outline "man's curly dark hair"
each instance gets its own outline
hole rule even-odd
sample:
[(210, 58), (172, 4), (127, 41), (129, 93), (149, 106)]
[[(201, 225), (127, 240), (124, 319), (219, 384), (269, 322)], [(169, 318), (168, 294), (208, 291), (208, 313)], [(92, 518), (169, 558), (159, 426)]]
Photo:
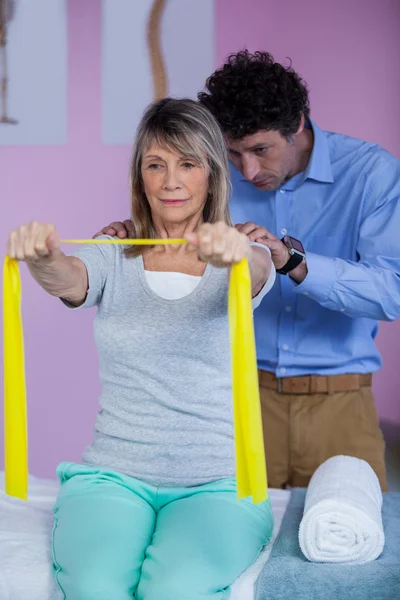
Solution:
[(287, 139), (298, 130), (302, 114), (307, 120), (310, 111), (308, 93), (306, 85), (299, 75), (290, 67), (285, 67), (275, 62), (271, 53), (258, 51), (252, 54), (247, 49), (229, 56), (227, 62), (207, 79), (206, 91), (198, 94), (199, 101), (211, 111), (218, 121), (224, 133), (237, 140), (261, 130), (277, 130)]

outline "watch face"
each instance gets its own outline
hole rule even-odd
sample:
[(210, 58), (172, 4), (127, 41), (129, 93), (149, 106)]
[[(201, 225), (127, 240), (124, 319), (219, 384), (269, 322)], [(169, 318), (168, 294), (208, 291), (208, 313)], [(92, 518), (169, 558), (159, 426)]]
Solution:
[(305, 256), (305, 252), (303, 246), (301, 242), (295, 238), (286, 235), (282, 240), (287, 247), (290, 255), (290, 257), (287, 263), (281, 269), (277, 269), (278, 273), (285, 275), (289, 273), (294, 269), (304, 260)]
[(301, 242), (298, 240), (292, 237), (288, 236), (288, 240), (293, 249), (299, 252), (304, 253), (304, 248)]

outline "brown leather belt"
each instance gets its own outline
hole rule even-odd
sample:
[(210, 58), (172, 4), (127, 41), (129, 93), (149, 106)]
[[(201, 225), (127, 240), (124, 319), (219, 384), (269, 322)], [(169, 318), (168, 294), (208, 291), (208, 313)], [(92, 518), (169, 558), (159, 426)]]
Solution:
[(338, 392), (354, 391), (364, 387), (370, 387), (372, 383), (372, 374), (345, 374), (329, 376), (309, 375), (281, 378), (277, 378), (273, 373), (261, 370), (258, 370), (260, 386), (269, 389), (286, 394), (310, 395), (315, 394), (330, 394)]

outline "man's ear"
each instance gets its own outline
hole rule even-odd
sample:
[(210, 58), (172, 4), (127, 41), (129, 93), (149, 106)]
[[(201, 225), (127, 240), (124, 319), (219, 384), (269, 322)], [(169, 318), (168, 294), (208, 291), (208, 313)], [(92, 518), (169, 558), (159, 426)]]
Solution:
[(305, 127), (305, 120), (304, 113), (303, 115), (302, 113), (300, 122), (299, 127), (295, 135), (297, 135), (303, 132)]

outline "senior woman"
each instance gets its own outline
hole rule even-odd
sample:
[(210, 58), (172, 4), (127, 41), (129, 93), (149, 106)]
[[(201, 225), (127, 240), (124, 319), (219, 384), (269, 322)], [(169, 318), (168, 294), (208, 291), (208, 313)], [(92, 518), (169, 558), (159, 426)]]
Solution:
[(229, 267), (247, 256), (251, 272), (253, 296), (258, 303), (273, 282), (274, 272), (267, 249), (249, 243), (247, 237), (231, 226), (228, 208), (229, 184), (226, 150), (219, 126), (205, 108), (191, 100), (164, 99), (149, 106), (138, 128), (131, 169), (131, 203), (137, 238), (186, 238), (189, 244), (166, 246), (83, 246), (71, 257), (61, 252), (58, 234), (53, 226), (34, 223), (11, 232), (8, 244), (9, 257), (27, 262), (30, 273), (47, 292), (62, 299), (70, 307), (97, 307), (94, 329), (98, 352), (102, 389), (93, 442), (84, 453), (82, 464), (62, 463), (57, 470), (61, 486), (54, 513), (53, 552), (56, 579), (67, 600), (218, 600), (229, 597), (229, 586), (253, 562), (272, 534), (273, 520), (269, 500), (259, 505), (236, 498), (230, 352), (227, 310)]

